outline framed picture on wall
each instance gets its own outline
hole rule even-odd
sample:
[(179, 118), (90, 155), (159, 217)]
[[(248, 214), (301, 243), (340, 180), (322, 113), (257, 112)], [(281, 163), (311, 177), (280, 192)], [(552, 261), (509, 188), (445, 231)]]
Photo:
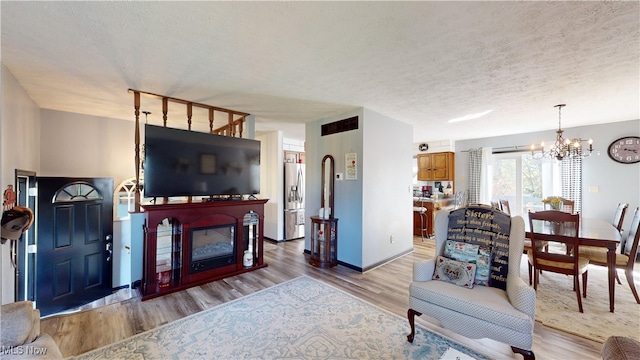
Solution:
[(348, 180), (357, 180), (357, 153), (347, 153), (345, 156), (345, 166), (346, 172), (345, 179)]
[(442, 192), (442, 183), (440, 181), (436, 181), (434, 184), (434, 189), (435, 187), (434, 191), (436, 189), (440, 192)]

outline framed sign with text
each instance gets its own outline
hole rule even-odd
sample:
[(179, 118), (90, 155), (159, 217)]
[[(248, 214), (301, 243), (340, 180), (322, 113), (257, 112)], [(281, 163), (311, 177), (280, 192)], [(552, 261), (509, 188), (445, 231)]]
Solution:
[(489, 246), (491, 250), (490, 263), (489, 286), (502, 289), (506, 289), (506, 282), (508, 270), (509, 250), (509, 244), (511, 217), (505, 213), (497, 211), (488, 206), (469, 206), (452, 211), (449, 215), (448, 240), (452, 240), (465, 243)]
[(345, 178), (347, 180), (356, 180), (357, 178), (357, 153), (347, 153), (345, 156), (345, 167), (346, 171)]

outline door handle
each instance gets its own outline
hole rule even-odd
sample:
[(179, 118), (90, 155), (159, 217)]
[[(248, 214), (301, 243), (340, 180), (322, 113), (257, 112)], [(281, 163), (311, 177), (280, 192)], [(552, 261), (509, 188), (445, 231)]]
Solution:
[[(111, 242), (107, 242), (105, 248), (108, 253), (108, 254), (106, 261), (111, 261), (111, 259), (113, 252), (113, 245)], [(110, 234), (107, 238), (108, 239), (110, 238)]]

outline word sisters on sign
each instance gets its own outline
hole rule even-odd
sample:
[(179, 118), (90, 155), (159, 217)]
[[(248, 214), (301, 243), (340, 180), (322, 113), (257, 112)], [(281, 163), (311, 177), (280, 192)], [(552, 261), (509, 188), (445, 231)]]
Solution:
[(489, 282), (489, 286), (502, 289), (506, 289), (506, 279), (508, 271), (509, 242), (511, 219), (509, 215), (503, 212), (494, 209), (488, 206), (469, 206), (450, 212), (449, 216), (448, 239), (456, 241), (488, 246), (491, 248), (491, 258)]

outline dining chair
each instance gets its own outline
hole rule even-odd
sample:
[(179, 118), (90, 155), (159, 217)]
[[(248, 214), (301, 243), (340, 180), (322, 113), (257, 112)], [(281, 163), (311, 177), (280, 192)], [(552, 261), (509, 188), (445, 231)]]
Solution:
[[(525, 237), (523, 247), (523, 253), (527, 255), (532, 249), (532, 242), (530, 238)], [(533, 285), (533, 276), (532, 274), (533, 270), (533, 266), (531, 262), (529, 260), (528, 265), (529, 285)]]
[(499, 202), (497, 201), (490, 201), (490, 204), (493, 209), (495, 209), (502, 210)]
[(572, 214), (575, 213), (575, 201), (573, 200), (563, 199), (563, 203), (561, 209), (561, 210)]
[(510, 208), (509, 201), (505, 199), (501, 199), (500, 202), (500, 204), (502, 211), (510, 215)]
[[(623, 231), (622, 227), (623, 223), (625, 214), (628, 207), (628, 204), (619, 203), (616, 210), (612, 224), (622, 235)], [(583, 246), (581, 251), (585, 252), (587, 248), (593, 250), (588, 251), (600, 252), (604, 252), (606, 257), (607, 250), (600, 247), (587, 246)], [(619, 284), (621, 284), (620, 280), (616, 272), (616, 278)]]
[[(533, 268), (533, 287), (537, 291), (540, 270), (568, 275), (572, 275), (574, 279), (574, 291), (576, 292), (579, 310), (582, 314), (583, 310), (580, 289), (580, 275), (582, 276), (583, 286), (583, 295), (586, 299), (589, 258), (579, 255), (579, 240), (578, 236), (580, 219), (578, 214), (573, 214), (561, 211), (550, 210), (529, 213), (529, 223), (531, 231), (532, 248), (528, 253), (528, 259)], [(559, 250), (560, 246), (550, 246), (544, 251), (546, 243), (550, 244), (563, 245), (567, 248)], [(566, 251), (565, 249), (574, 249), (574, 251)]]
[(466, 190), (460, 190), (456, 192), (455, 199), (455, 209), (459, 208), (464, 207), (468, 205), (468, 189)]
[[(528, 254), (532, 249), (532, 242), (530, 238), (525, 238), (524, 243), (523, 250), (523, 254)], [(528, 267), (529, 285), (533, 285), (533, 267), (532, 262), (528, 261)], [(546, 242), (543, 242), (544, 250), (548, 252), (548, 242), (544, 241)], [(541, 273), (541, 270), (539, 270), (539, 273)]]
[(623, 230), (622, 227), (627, 208), (628, 208), (629, 204), (625, 203), (619, 203), (616, 209), (613, 222), (612, 223), (615, 228), (620, 232), (624, 231)]
[[(624, 270), (629, 285), (637, 303), (640, 304), (640, 299), (633, 279), (635, 261), (637, 256), (640, 237), (640, 207), (635, 209), (631, 226), (627, 237), (621, 245), (621, 252), (616, 254), (615, 264), (616, 270), (616, 278), (618, 283), (621, 284), (617, 270), (620, 269)], [(601, 248), (585, 247), (580, 249), (580, 256), (584, 256), (588, 258), (590, 264), (607, 267), (607, 250)]]

